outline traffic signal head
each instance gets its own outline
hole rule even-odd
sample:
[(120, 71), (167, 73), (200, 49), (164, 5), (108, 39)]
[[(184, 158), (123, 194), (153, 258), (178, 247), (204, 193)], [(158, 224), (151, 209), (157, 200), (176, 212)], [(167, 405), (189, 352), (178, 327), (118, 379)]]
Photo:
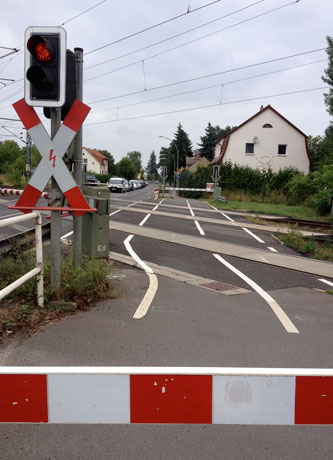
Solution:
[(63, 105), (65, 101), (66, 52), (66, 34), (65, 30), (59, 27), (30, 27), (26, 30), (25, 37), (25, 100), (27, 104), (32, 106), (55, 107), (59, 107)]

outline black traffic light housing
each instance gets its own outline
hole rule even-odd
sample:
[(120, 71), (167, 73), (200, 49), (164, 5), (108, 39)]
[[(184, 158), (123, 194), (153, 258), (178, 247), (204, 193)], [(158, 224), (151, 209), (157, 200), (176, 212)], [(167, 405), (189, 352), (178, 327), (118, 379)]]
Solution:
[(66, 33), (64, 29), (60, 27), (30, 27), (26, 30), (25, 37), (25, 100), (27, 104), (32, 106), (55, 107), (61, 107), (65, 101), (66, 52)]
[[(66, 52), (66, 68), (65, 91), (65, 102), (61, 109), (61, 120), (63, 121), (68, 113), (76, 98), (77, 73), (76, 58), (75, 54), (72, 51), (68, 50)], [(46, 118), (51, 118), (50, 107), (44, 107), (43, 111)]]

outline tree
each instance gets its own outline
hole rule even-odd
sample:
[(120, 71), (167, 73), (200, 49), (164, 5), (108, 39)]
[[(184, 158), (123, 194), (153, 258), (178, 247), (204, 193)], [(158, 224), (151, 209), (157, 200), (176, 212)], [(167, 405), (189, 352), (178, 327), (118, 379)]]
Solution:
[(215, 146), (219, 139), (227, 135), (233, 128), (228, 125), (224, 129), (220, 128), (217, 124), (214, 128), (209, 121), (207, 128), (205, 130), (206, 134), (200, 138), (202, 143), (198, 143), (201, 153), (201, 157), (206, 157), (210, 161), (212, 161), (214, 157), (214, 152)]
[(128, 157), (123, 157), (116, 165), (117, 169), (117, 173), (119, 176), (129, 180), (135, 179), (136, 175), (136, 171), (135, 167), (132, 162)]
[(16, 160), (22, 153), (21, 149), (15, 141), (11, 140), (6, 140), (0, 143), (0, 173), (7, 173), (9, 169), (13, 166)]
[(174, 135), (174, 139), (171, 143), (169, 147), (169, 151), (175, 157), (176, 161), (176, 167), (177, 165), (177, 147), (178, 149), (179, 155), (178, 168), (185, 167), (186, 165), (186, 157), (193, 157), (192, 147), (192, 143), (189, 138), (188, 134), (183, 130), (181, 123), (180, 122), (177, 128), (177, 132)]
[(99, 150), (99, 152), (108, 158), (108, 174), (111, 174), (112, 176), (116, 174), (116, 167), (115, 160), (112, 154), (106, 150)]
[(127, 156), (132, 162), (135, 167), (137, 174), (139, 174), (142, 168), (141, 153), (137, 151), (134, 151), (127, 153)]
[(150, 158), (148, 162), (146, 170), (147, 170), (148, 179), (153, 179), (153, 180), (157, 179), (158, 173), (156, 158), (156, 155), (154, 151), (153, 151), (150, 156)]
[(171, 152), (169, 148), (162, 147), (160, 151), (159, 158), (159, 167), (164, 166), (166, 166), (169, 181), (172, 182), (174, 174), (174, 170), (176, 169), (176, 159)]
[(329, 85), (329, 92), (325, 94), (324, 93), (325, 105), (326, 103), (328, 113), (332, 116), (333, 116), (333, 37), (326, 36), (327, 41), (328, 45), (328, 46), (326, 50), (328, 57), (328, 66), (326, 70), (324, 72), (326, 77), (322, 77), (323, 81)]

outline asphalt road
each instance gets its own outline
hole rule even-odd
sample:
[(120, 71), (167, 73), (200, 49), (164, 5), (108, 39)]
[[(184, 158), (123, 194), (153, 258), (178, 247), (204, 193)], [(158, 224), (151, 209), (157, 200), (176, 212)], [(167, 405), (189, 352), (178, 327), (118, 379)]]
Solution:
[[(21, 343), (15, 343), (0, 352), (0, 365), (129, 366), (191, 366), (313, 368), (332, 368), (333, 322), (333, 298), (323, 292), (328, 287), (318, 276), (229, 256), (222, 257), (225, 261), (256, 283), (277, 302), (299, 333), (289, 333), (268, 304), (246, 280), (221, 262), (209, 251), (135, 235), (129, 243), (137, 256), (156, 271), (161, 266), (165, 275), (158, 275), (158, 290), (144, 318), (132, 319), (149, 285), (149, 279), (142, 269), (114, 262), (114, 283), (119, 298), (101, 302), (90, 312), (77, 314), (45, 327), (38, 333)], [(161, 459), (263, 459), (303, 459), (319, 460), (331, 458), (332, 428), (316, 426), (140, 425), (61, 425), (0, 425), (0, 446), (6, 459)], [(276, 240), (269, 231), (244, 230), (248, 224), (243, 216), (218, 212), (201, 201), (172, 198), (153, 200), (152, 186), (124, 195), (111, 194), (110, 222), (120, 222), (169, 232), (175, 236), (184, 234), (272, 252), (296, 254)], [(124, 243), (128, 236), (127, 232), (110, 230), (110, 250), (123, 257), (130, 256)], [(175, 271), (184, 273), (196, 282), (179, 282), (174, 275)], [(8, 199), (0, 199), (0, 218), (9, 213), (6, 207)], [(71, 231), (71, 219), (66, 217), (63, 221), (63, 235)], [(218, 223), (200, 222), (200, 217), (218, 219)], [(243, 225), (235, 227), (230, 219)]]

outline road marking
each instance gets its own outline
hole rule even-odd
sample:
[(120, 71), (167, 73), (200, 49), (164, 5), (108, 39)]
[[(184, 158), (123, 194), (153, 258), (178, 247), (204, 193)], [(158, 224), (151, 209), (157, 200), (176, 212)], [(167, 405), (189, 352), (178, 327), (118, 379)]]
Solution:
[(268, 247), (269, 250), (273, 252), (278, 253), (278, 252), (275, 248), (271, 247)]
[(294, 325), (286, 314), (276, 301), (265, 291), (256, 283), (224, 259), (218, 254), (213, 254), (215, 258), (241, 278), (248, 284), (266, 301), (282, 324), (288, 333), (299, 333), (298, 329)]
[(6, 216), (1, 216), (0, 219), (4, 219), (14, 217), (22, 214), (20, 213), (11, 213), (13, 214), (4, 215)]
[(202, 236), (205, 236), (205, 233), (202, 228), (198, 222), (199, 221), (195, 221), (196, 226), (198, 230)]
[(134, 319), (140, 319), (144, 317), (147, 313), (152, 302), (154, 298), (158, 288), (158, 281), (156, 275), (148, 273), (149, 281), (149, 287), (145, 295), (135, 313), (133, 316)]
[(109, 216), (111, 216), (121, 211), (121, 209), (119, 209), (109, 214)]
[(317, 279), (320, 281), (327, 284), (327, 285), (332, 286), (333, 286), (333, 283), (327, 280), (323, 279)]
[(144, 224), (148, 219), (151, 215), (152, 214), (147, 214), (144, 218), (139, 224), (139, 226), (143, 226)]
[(154, 212), (164, 200), (163, 198), (153, 209)]
[(186, 202), (188, 206), (190, 212), (193, 217), (195, 217), (195, 215), (190, 205), (188, 200), (186, 200)]
[(61, 239), (64, 239), (73, 234), (73, 230), (71, 231), (66, 234), (62, 236), (61, 235)]
[(233, 222), (234, 222), (236, 221), (231, 218), (226, 214), (222, 212), (221, 213), (222, 215), (229, 220)]
[(131, 256), (145, 272), (149, 278), (149, 286), (147, 291), (145, 295), (133, 316), (134, 319), (140, 319), (144, 317), (147, 313), (157, 291), (158, 287), (158, 281), (156, 276), (151, 268), (144, 263), (134, 251), (131, 246), (130, 242), (134, 235), (130, 235), (125, 239), (124, 244), (127, 250)]
[(257, 236), (252, 232), (246, 228), (241, 227), (243, 228), (242, 229), (252, 236), (254, 238), (261, 243), (265, 243), (262, 239)]
[[(198, 221), (194, 220), (196, 221), (194, 221), (197, 228), (199, 232), (202, 236), (205, 236), (205, 232), (204, 231), (200, 225)], [(193, 218), (194, 216), (195, 218), (195, 215), (192, 209), (188, 200), (186, 200), (186, 202), (188, 206), (190, 212)]]

